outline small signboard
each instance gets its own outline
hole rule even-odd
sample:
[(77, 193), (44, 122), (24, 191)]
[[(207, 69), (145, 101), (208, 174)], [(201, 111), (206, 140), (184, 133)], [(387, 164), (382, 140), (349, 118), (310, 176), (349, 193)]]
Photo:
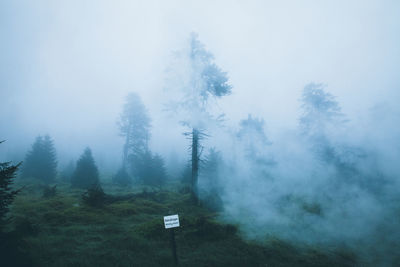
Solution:
[(164, 216), (164, 221), (165, 227), (166, 229), (171, 228), (179, 227), (180, 226), (179, 222), (179, 218), (177, 214), (175, 215)]

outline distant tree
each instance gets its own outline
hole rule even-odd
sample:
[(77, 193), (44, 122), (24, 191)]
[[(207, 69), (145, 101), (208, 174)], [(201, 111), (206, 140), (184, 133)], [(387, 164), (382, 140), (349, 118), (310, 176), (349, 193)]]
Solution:
[[(150, 137), (151, 120), (145, 107), (141, 100), (140, 96), (135, 93), (130, 93), (127, 97), (118, 123), (120, 131), (121, 136), (125, 137), (125, 143), (123, 149), (123, 163), (122, 168), (126, 169), (128, 158), (136, 160), (145, 154), (148, 150), (148, 144)], [(131, 162), (134, 168), (135, 162)]]
[(167, 174), (164, 160), (160, 155), (156, 154), (152, 157), (151, 166), (151, 175), (149, 175), (149, 179), (147, 179), (146, 184), (150, 184), (154, 186), (161, 186), (165, 184), (167, 178)]
[(37, 137), (33, 145), (31, 150), (27, 153), (22, 170), (22, 178), (32, 177), (40, 180), (46, 183), (51, 183), (55, 181), (57, 173), (57, 162), (56, 153), (53, 142), (49, 135), (43, 136), (45, 137), (39, 136)]
[(137, 172), (136, 174), (140, 182), (143, 184), (151, 186), (161, 186), (166, 183), (167, 174), (165, 164), (163, 158), (157, 154), (153, 155), (150, 151), (147, 151), (140, 159), (137, 166)]
[(334, 131), (335, 126), (342, 123), (344, 115), (341, 113), (341, 109), (338, 103), (335, 99), (335, 97), (325, 91), (325, 86), (321, 84), (310, 83), (304, 87), (301, 100), (303, 113), (300, 118), (299, 122), (302, 135), (307, 138), (312, 145), (312, 149), (319, 157), (325, 161), (331, 161), (335, 156), (334, 148), (330, 143), (328, 134), (330, 131)]
[(303, 91), (301, 100), (303, 113), (300, 119), (300, 125), (302, 133), (310, 137), (319, 138), (325, 135), (333, 125), (343, 124), (346, 121), (339, 105), (334, 96), (324, 91), (325, 86), (322, 84), (309, 83), (311, 84), (306, 85)]
[[(171, 67), (170, 70), (174, 71), (173, 75), (179, 74), (179, 82), (173, 86), (178, 87), (183, 94), (183, 98), (171, 105), (172, 109), (176, 111), (181, 110), (185, 117), (182, 124), (192, 129), (187, 135), (191, 140), (191, 149), (192, 179), (191, 183), (193, 196), (197, 201), (197, 189), (201, 149), (200, 140), (204, 136), (205, 127), (212, 119), (210, 112), (210, 105), (212, 101), (231, 93), (231, 87), (228, 83), (227, 73), (222, 71), (214, 62), (214, 58), (212, 54), (206, 50), (204, 45), (198, 39), (197, 34), (192, 33), (190, 37), (189, 50), (177, 54), (178, 61), (181, 60), (181, 64), (177, 64), (176, 68)], [(181, 76), (178, 72), (182, 69), (182, 65), (185, 67)]]
[[(0, 165), (0, 232), (2, 231), (3, 227), (7, 221), (6, 216), (9, 211), (9, 207), (12, 203), (15, 197), (21, 190), (12, 190), (12, 185), (16, 176), (16, 174), (21, 163), (12, 166), (10, 162), (2, 162)], [(4, 142), (5, 141), (0, 141), (0, 144)]]
[(324, 91), (325, 87), (321, 84), (311, 83), (304, 87), (301, 100), (303, 113), (300, 119), (300, 129), (303, 136), (307, 138), (313, 151), (321, 161), (335, 166), (340, 178), (344, 178), (348, 181), (353, 180), (358, 176), (358, 171), (356, 166), (358, 161), (365, 157), (365, 152), (360, 148), (345, 143), (344, 140), (336, 140), (333, 136), (342, 129), (345, 129), (346, 121), (345, 116), (341, 111), (340, 106), (334, 96)]
[(67, 182), (71, 182), (71, 178), (73, 174), (75, 169), (75, 165), (74, 161), (71, 160), (63, 169), (60, 174), (60, 177), (62, 181)]
[(126, 169), (126, 168), (121, 167), (118, 171), (114, 177), (113, 175), (113, 183), (125, 186), (127, 185), (131, 185), (132, 184), (132, 180), (131, 175), (130, 177)]
[(181, 172), (180, 180), (183, 184), (187, 184), (189, 185), (191, 184), (192, 174), (191, 168), (191, 164), (187, 164), (183, 169)]
[(76, 164), (76, 168), (71, 178), (71, 183), (72, 187), (75, 187), (87, 189), (99, 184), (99, 177), (98, 170), (92, 155), (90, 148), (86, 148), (84, 152)]
[(262, 150), (264, 146), (271, 144), (268, 139), (265, 133), (264, 128), (265, 123), (263, 119), (261, 119), (254, 117), (250, 114), (248, 114), (248, 118), (240, 121), (239, 125), (240, 127), (237, 135), (239, 139), (243, 142), (246, 153), (252, 157), (257, 156), (257, 151)]

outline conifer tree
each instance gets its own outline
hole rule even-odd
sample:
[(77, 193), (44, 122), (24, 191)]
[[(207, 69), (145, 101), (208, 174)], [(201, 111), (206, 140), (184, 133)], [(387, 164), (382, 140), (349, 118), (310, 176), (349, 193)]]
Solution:
[(118, 184), (124, 186), (131, 185), (132, 183), (132, 179), (128, 173), (126, 169), (127, 168), (121, 167), (112, 179), (113, 183)]
[(151, 121), (147, 111), (139, 95), (132, 92), (126, 97), (126, 101), (123, 107), (123, 110), (120, 116), (120, 119), (118, 123), (120, 130), (120, 135), (125, 137), (125, 142), (123, 150), (123, 168), (125, 168), (127, 164), (128, 158), (139, 157), (143, 154), (147, 152), (148, 148), (148, 144), (150, 137), (150, 133)]
[(37, 137), (33, 145), (31, 150), (27, 153), (22, 169), (22, 178), (27, 178), (29, 177), (38, 179), (46, 183), (51, 183), (55, 181), (57, 173), (57, 162), (56, 151), (52, 140), (49, 135), (43, 136), (45, 137), (39, 136)]
[[(17, 173), (18, 169), (21, 164), (13, 165), (9, 162), (1, 162), (0, 165), (0, 266), (32, 266), (32, 262), (28, 257), (26, 252), (21, 249), (21, 245), (23, 242), (19, 236), (15, 234), (15, 231), (4, 231), (4, 226), (11, 219), (6, 217), (9, 211), (9, 207), (12, 203), (14, 199), (21, 189), (15, 190), (11, 188)], [(4, 141), (0, 141), (1, 144)]]
[(145, 107), (139, 95), (133, 92), (132, 92), (127, 95), (118, 123), (120, 135), (125, 138), (123, 149), (122, 165), (113, 178), (114, 183), (122, 185), (128, 185), (132, 184), (132, 175), (136, 177), (140, 163), (146, 155), (149, 150), (148, 145), (150, 137), (151, 120)]
[[(16, 196), (20, 190), (12, 190), (11, 186), (16, 175), (18, 169), (21, 163), (17, 164), (18, 165), (13, 165), (9, 162), (2, 162), (0, 165), (0, 232), (6, 222), (6, 216), (9, 210), (9, 206), (13, 201)], [(5, 141), (1, 141), (0, 144), (3, 142)]]
[(71, 182), (71, 178), (74, 172), (75, 168), (75, 163), (72, 159), (63, 169), (60, 174), (60, 179), (65, 182)]
[[(184, 135), (190, 136), (191, 142), (191, 151), (192, 179), (191, 184), (193, 196), (196, 202), (198, 195), (197, 188), (199, 173), (199, 166), (201, 150), (201, 139), (206, 136), (205, 131), (206, 125), (212, 121), (216, 121), (210, 113), (211, 103), (215, 100), (231, 93), (232, 86), (228, 83), (227, 73), (222, 71), (214, 62), (214, 57), (198, 39), (197, 34), (192, 33), (190, 37), (188, 51), (177, 53), (178, 65), (170, 67), (170, 72), (175, 71), (174, 75), (179, 77), (179, 81), (173, 86), (180, 89), (183, 93), (181, 100), (172, 103), (171, 107), (176, 111), (182, 111), (185, 117), (182, 122), (186, 126), (192, 130)], [(182, 65), (185, 67), (182, 73)]]
[(74, 187), (86, 189), (90, 188), (99, 184), (99, 177), (98, 170), (92, 155), (90, 148), (86, 148), (84, 152), (76, 164), (76, 168), (71, 178), (71, 183), (72, 187)]
[(161, 186), (165, 183), (167, 176), (164, 160), (161, 156), (157, 154), (153, 155), (150, 151), (147, 151), (140, 159), (138, 163), (137, 173), (136, 174), (138, 178), (139, 182), (145, 185), (154, 186)]

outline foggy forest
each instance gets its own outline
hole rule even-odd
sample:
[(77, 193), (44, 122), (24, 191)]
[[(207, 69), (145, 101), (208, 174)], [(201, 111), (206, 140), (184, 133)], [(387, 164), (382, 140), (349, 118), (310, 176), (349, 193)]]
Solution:
[(52, 1), (4, 0), (0, 5), (0, 266), (376, 266), (400, 266), (400, 49), (400, 2), (391, 0), (343, 1), (185, 1), (179, 0), (157, 1)]

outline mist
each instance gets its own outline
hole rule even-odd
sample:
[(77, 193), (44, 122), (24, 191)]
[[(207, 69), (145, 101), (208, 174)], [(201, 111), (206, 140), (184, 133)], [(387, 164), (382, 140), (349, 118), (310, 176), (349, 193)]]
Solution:
[[(216, 176), (209, 178), (200, 165), (199, 185), (201, 198), (216, 189), (207, 180), (218, 177), (218, 190), (223, 209), (219, 216), (220, 220), (239, 225), (241, 235), (247, 239), (262, 241), (274, 236), (297, 243), (343, 245), (353, 248), (364, 258), (373, 250), (373, 262), (390, 265), (396, 256), (400, 238), (398, 221), (400, 184), (400, 109), (397, 102), (400, 97), (400, 17), (400, 3), (395, 1), (245, 1), (69, 1), (3, 1), (0, 5), (0, 100), (0, 140), (7, 140), (0, 151), (0, 161), (23, 161), (36, 136), (49, 134), (53, 139), (57, 153), (59, 170), (78, 159), (85, 147), (90, 147), (103, 179), (108, 181), (121, 165), (124, 142), (117, 124), (127, 95), (133, 91), (140, 96), (151, 118), (150, 149), (165, 159), (169, 180), (178, 181), (183, 170), (190, 161), (190, 141), (182, 134), (200, 126), (207, 136), (201, 141), (202, 151), (199, 157), (204, 160), (212, 147), (221, 157)], [(198, 109), (170, 109), (185, 98), (185, 88), (191, 87), (188, 81), (192, 74), (188, 62), (178, 55), (187, 55), (190, 36), (195, 31), (199, 40), (214, 57), (213, 62), (226, 73), (232, 93), (218, 99), (211, 97), (203, 115)], [(308, 86), (323, 90), (338, 108), (339, 116), (318, 117), (307, 116), (304, 95)], [(311, 122), (313, 128), (303, 128)]]

